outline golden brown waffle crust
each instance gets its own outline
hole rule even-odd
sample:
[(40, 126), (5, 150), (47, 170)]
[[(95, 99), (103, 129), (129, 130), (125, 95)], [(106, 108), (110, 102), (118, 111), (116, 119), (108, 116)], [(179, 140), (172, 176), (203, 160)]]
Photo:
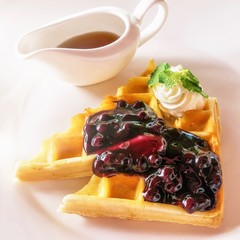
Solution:
[[(203, 226), (212, 228), (216, 228), (220, 226), (223, 216), (223, 186), (219, 192), (218, 201), (215, 209), (209, 211), (203, 212), (195, 212), (190, 214), (184, 210), (179, 206), (172, 205), (168, 204), (156, 203), (147, 202), (142, 199), (130, 199), (110, 198), (101, 196), (97, 197), (93, 195), (81, 195), (81, 192), (65, 196), (59, 208), (61, 212), (78, 214), (83, 216), (92, 217), (111, 217), (130, 220), (153, 221), (169, 222), (183, 224), (188, 224), (196, 226)], [(92, 181), (96, 181), (94, 178), (98, 178), (95, 175)]]

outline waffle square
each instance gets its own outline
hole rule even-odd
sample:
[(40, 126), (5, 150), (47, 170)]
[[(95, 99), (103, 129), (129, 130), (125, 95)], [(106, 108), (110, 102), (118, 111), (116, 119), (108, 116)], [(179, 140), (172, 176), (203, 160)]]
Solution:
[[(174, 205), (159, 203), (153, 203), (144, 201), (142, 194), (144, 187), (144, 181), (141, 177), (135, 176), (126, 176), (120, 174), (110, 178), (104, 177), (100, 178), (94, 175), (91, 178), (88, 184), (76, 193), (65, 196), (59, 208), (61, 212), (80, 214), (78, 215), (93, 217), (115, 217), (125, 219), (173, 222), (183, 224), (189, 224), (199, 226), (205, 226), (215, 228), (219, 226), (223, 217), (223, 209), (224, 205), (223, 192), (223, 185), (218, 194), (218, 199), (216, 207), (212, 210), (204, 212), (195, 212), (190, 214), (178, 206)], [(186, 112), (182, 118), (174, 119), (160, 111), (159, 104), (154, 97), (151, 92), (146, 86), (149, 78), (143, 75), (142, 77), (134, 78), (130, 79), (127, 85), (119, 88), (116, 96), (125, 100), (130, 103), (133, 102), (127, 96), (131, 96), (139, 95), (135, 99), (139, 99), (139, 97), (147, 95), (150, 97), (148, 101), (145, 100), (158, 115), (164, 118), (169, 127), (174, 127), (183, 129), (203, 138), (208, 141), (213, 151), (220, 156), (220, 132), (221, 134), (220, 120), (217, 99), (213, 97), (209, 97), (203, 110), (194, 110)], [(149, 68), (153, 67), (153, 62), (149, 62)], [(149, 76), (150, 72), (146, 71)]]

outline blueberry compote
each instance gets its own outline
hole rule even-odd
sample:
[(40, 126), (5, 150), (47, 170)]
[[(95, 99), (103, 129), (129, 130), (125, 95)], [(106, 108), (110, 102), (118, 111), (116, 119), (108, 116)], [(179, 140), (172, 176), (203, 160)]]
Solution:
[(138, 101), (132, 104), (127, 104), (124, 100), (116, 101), (116, 108), (112, 110), (108, 110), (95, 113), (89, 117), (84, 127), (84, 149), (89, 154), (93, 153), (97, 154), (93, 164), (93, 171), (95, 175), (102, 177), (110, 177), (120, 173), (131, 175), (142, 175), (145, 179), (145, 188), (143, 192), (143, 196), (146, 201), (157, 202), (180, 205), (187, 211), (191, 213), (195, 211), (203, 211), (212, 209), (216, 206), (217, 195), (222, 183), (222, 175), (218, 156), (212, 151), (207, 141), (189, 132), (174, 128), (167, 128), (163, 119), (157, 117), (151, 108), (142, 101)]

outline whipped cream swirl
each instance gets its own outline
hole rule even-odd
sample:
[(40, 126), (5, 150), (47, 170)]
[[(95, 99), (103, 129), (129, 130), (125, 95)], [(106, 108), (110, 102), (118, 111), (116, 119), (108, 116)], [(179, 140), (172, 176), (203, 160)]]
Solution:
[[(196, 92), (192, 92), (182, 86), (181, 82), (179, 80), (179, 83), (175, 85), (170, 88), (166, 87), (163, 83), (158, 83), (154, 85), (152, 89), (156, 97), (160, 102), (160, 106), (162, 110), (163, 111), (175, 117), (182, 117), (182, 116), (185, 111), (192, 110), (201, 109), (204, 107), (206, 100), (202, 95)], [(171, 71), (175, 72), (182, 71), (182, 67), (183, 66), (179, 65), (175, 67), (171, 66)]]

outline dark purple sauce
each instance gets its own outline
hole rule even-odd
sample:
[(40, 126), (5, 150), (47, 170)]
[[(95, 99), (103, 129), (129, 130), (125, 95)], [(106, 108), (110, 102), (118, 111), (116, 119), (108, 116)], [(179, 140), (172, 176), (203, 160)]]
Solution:
[(112, 110), (102, 111), (92, 115), (88, 119), (84, 128), (84, 149), (89, 154), (93, 153), (97, 154), (93, 164), (93, 173), (98, 176), (103, 177), (110, 177), (120, 173), (131, 175), (139, 175), (145, 177), (145, 188), (143, 192), (143, 196), (146, 201), (181, 205), (185, 210), (189, 212), (210, 210), (214, 208), (217, 200), (217, 195), (222, 183), (222, 175), (218, 156), (212, 151), (207, 141), (189, 132), (174, 128), (167, 128), (163, 119), (157, 117), (151, 108), (140, 100), (132, 104), (127, 104), (125, 101), (121, 100), (116, 103), (116, 108)]

